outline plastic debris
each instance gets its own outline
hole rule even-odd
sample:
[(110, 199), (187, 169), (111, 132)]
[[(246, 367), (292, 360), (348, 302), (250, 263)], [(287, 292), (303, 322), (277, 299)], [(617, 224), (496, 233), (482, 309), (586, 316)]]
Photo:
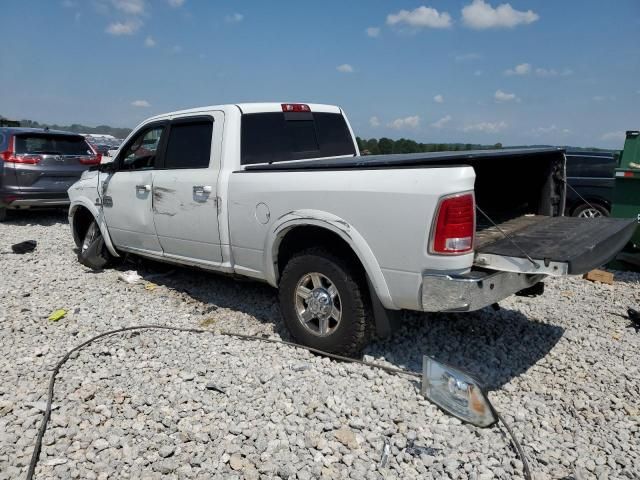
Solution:
[(53, 311), (48, 318), (49, 321), (56, 322), (66, 316), (67, 311), (63, 309), (60, 309)]
[(384, 441), (383, 449), (380, 461), (378, 467), (379, 469), (386, 468), (387, 465), (389, 460), (389, 457), (391, 453), (391, 447), (389, 439), (385, 436)]
[(226, 391), (222, 388), (213, 383), (207, 383), (206, 385), (206, 389), (209, 390), (215, 391), (223, 394), (226, 395)]
[(148, 291), (152, 291), (156, 289), (158, 285), (152, 282), (147, 282), (144, 288)]
[(414, 457), (418, 457), (424, 454), (431, 456), (434, 456), (441, 450), (436, 448), (416, 445), (413, 440), (410, 440), (405, 450), (406, 453)]
[(11, 248), (14, 254), (22, 254), (29, 253), (35, 250), (37, 243), (35, 240), (28, 240), (12, 245)]
[(628, 328), (634, 328), (636, 333), (640, 333), (640, 312), (634, 309), (629, 307), (627, 311), (628, 318), (632, 321), (631, 322), (627, 327)]
[(137, 272), (133, 270), (128, 270), (130, 271), (120, 272), (118, 275), (118, 279), (125, 282), (129, 284), (134, 284), (141, 280), (142, 278)]

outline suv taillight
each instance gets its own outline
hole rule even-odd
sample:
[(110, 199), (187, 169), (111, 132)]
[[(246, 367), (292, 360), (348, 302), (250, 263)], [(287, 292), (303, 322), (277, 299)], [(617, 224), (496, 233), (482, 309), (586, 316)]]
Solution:
[(93, 153), (93, 155), (88, 157), (81, 157), (79, 160), (81, 164), (86, 165), (97, 165), (101, 163), (102, 155), (96, 151), (92, 144), (87, 143)]
[(11, 163), (28, 164), (38, 164), (42, 159), (40, 155), (34, 154), (15, 154), (15, 137), (11, 136), (9, 140), (9, 144), (8, 149), (0, 153), (0, 158), (5, 162)]
[(445, 197), (441, 199), (437, 210), (435, 226), (430, 244), (430, 252), (436, 254), (461, 254), (471, 252), (473, 248), (475, 229), (475, 202), (473, 192)]

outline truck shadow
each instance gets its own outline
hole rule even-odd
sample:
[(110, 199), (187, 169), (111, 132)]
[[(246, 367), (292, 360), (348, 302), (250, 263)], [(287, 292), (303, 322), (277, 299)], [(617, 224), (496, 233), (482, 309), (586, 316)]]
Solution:
[(28, 226), (32, 225), (51, 226), (57, 224), (68, 224), (67, 209), (34, 209), (36, 210), (27, 209), (23, 210), (13, 210), (7, 212), (7, 217), (3, 224), (14, 226)]
[[(365, 350), (364, 354), (389, 362), (399, 367), (419, 372), (422, 368), (422, 355), (428, 355), (472, 373), (489, 389), (496, 389), (525, 372), (548, 354), (563, 335), (564, 328), (527, 317), (518, 311), (504, 308), (497, 311), (487, 308), (476, 312), (455, 314), (427, 314), (404, 312), (402, 326), (390, 338), (374, 340)], [(238, 279), (191, 269), (153, 262), (134, 257), (132, 262), (121, 266), (122, 270), (135, 268), (144, 279), (180, 292), (190, 298), (209, 305), (209, 309), (226, 308), (250, 315), (262, 324), (271, 324), (273, 331), (286, 340), (292, 340), (281, 318), (276, 290), (263, 283)], [(241, 330), (247, 325), (226, 323), (222, 329), (244, 333), (255, 333)], [(206, 319), (207, 307), (201, 318)]]
[(498, 389), (514, 378), (524, 373), (548, 354), (563, 335), (564, 328), (527, 317), (517, 310), (486, 308), (476, 312), (452, 314), (442, 313), (436, 314), (404, 313), (403, 325), (391, 338), (374, 341), (364, 352), (376, 358), (381, 357), (397, 366), (415, 371), (422, 371), (422, 355), (427, 355), (473, 374), (489, 390)]

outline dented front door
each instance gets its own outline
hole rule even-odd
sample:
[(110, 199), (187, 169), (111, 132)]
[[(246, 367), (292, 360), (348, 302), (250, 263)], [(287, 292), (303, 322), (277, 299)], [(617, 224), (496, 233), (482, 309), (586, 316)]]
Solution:
[(165, 256), (207, 264), (214, 264), (222, 262), (222, 257), (218, 224), (218, 198), (217, 185), (220, 168), (221, 141), (224, 118), (223, 113), (215, 111), (214, 115), (194, 115), (172, 119), (164, 152), (162, 168), (154, 171), (152, 208), (157, 235)]
[(156, 235), (152, 209), (152, 189), (154, 169), (156, 169), (164, 133), (167, 127), (165, 122), (159, 122), (142, 128), (121, 150), (116, 160), (116, 171), (103, 180), (101, 175), (100, 193), (103, 213), (111, 237), (116, 247), (158, 254), (163, 251)]

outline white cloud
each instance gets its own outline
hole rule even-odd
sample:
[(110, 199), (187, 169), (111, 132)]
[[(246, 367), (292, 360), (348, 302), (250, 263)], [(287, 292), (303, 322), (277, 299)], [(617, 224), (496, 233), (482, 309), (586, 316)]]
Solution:
[(380, 32), (381, 29), (378, 27), (368, 27), (366, 30), (366, 34), (370, 37), (374, 38), (379, 36)]
[(381, 123), (380, 122), (377, 116), (372, 116), (371, 118), (370, 116), (369, 122), (370, 126), (375, 128), (380, 126)]
[(504, 92), (499, 89), (495, 92), (494, 97), (497, 102), (502, 102), (519, 101), (519, 99), (514, 93), (510, 93)]
[(463, 129), (464, 132), (472, 132), (493, 133), (497, 133), (507, 128), (508, 124), (503, 121), (498, 122), (482, 122), (474, 124), (466, 125)]
[(145, 13), (146, 5), (144, 0), (112, 0), (112, 4), (113, 4), (115, 8), (127, 14), (134, 15), (141, 15)]
[(115, 36), (128, 35), (132, 35), (142, 26), (142, 22), (136, 19), (131, 19), (124, 22), (116, 22), (109, 24), (105, 30), (108, 33)]
[(352, 73), (354, 72), (354, 68), (349, 64), (342, 64), (336, 67), (337, 72), (338, 71), (344, 73)]
[(568, 76), (573, 74), (573, 70), (569, 68), (564, 68), (563, 70), (559, 71), (553, 68), (549, 69), (543, 68), (536, 68), (535, 73), (537, 76), (542, 77)]
[(156, 42), (153, 38), (152, 36), (147, 36), (144, 42), (144, 45), (147, 47), (151, 47), (149, 48), (156, 46)]
[(433, 97), (434, 102), (439, 103), (444, 103), (444, 99), (443, 95), (439, 94), (438, 94)]
[(531, 72), (532, 68), (530, 64), (528, 63), (523, 63), (518, 65), (517, 65), (512, 69), (507, 69), (504, 73), (509, 76), (516, 75), (520, 76), (527, 75)]
[(181, 53), (183, 50), (181, 46), (179, 45), (175, 45), (170, 48), (169, 53), (174, 54), (176, 55)]
[(432, 7), (421, 6), (411, 11), (401, 10), (394, 14), (388, 14), (386, 23), (392, 26), (403, 25), (418, 29), (419, 28), (447, 28), (451, 26), (451, 16), (446, 12), (441, 13)]
[(627, 134), (623, 131), (613, 131), (611, 132), (607, 132), (602, 134), (600, 138), (602, 140), (609, 141), (613, 141), (624, 140)]
[(539, 19), (539, 15), (531, 10), (523, 11), (514, 10), (509, 3), (502, 4), (495, 8), (483, 0), (473, 0), (472, 3), (466, 6), (462, 10), (462, 18), (465, 25), (471, 28), (478, 29), (501, 28), (513, 28), (518, 25), (533, 23)]
[(131, 102), (131, 104), (132, 106), (140, 108), (147, 108), (151, 106), (149, 102), (145, 100), (135, 100)]
[(453, 119), (450, 115), (447, 115), (432, 123), (431, 122), (431, 126), (438, 129), (442, 128)]
[(174, 8), (180, 7), (184, 4), (186, 0), (167, 0), (169, 5)]
[(555, 135), (561, 134), (564, 135), (571, 133), (571, 131), (565, 128), (563, 129), (558, 128), (555, 124), (553, 124), (547, 127), (540, 127), (532, 129), (530, 133), (536, 137), (554, 134)]
[(238, 23), (244, 20), (244, 15), (239, 13), (235, 13), (231, 15), (227, 15), (224, 20), (228, 23)]
[(482, 55), (475, 53), (471, 53), (459, 54), (454, 57), (456, 61), (460, 62), (478, 60), (482, 58)]
[(420, 116), (407, 116), (409, 117), (395, 119), (390, 123), (386, 126), (398, 130), (408, 128), (417, 128), (420, 123)]

